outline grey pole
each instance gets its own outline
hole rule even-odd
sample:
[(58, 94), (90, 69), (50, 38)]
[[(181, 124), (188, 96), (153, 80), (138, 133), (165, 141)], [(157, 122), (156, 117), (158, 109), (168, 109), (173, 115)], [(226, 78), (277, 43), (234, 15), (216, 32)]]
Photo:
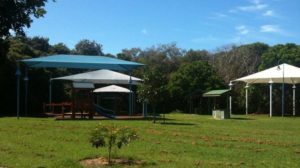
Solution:
[(245, 103), (246, 111), (246, 115), (248, 115), (248, 89), (249, 87), (248, 82), (245, 87), (245, 95), (246, 93), (245, 97), (246, 97)]
[(24, 102), (25, 100), (24, 104), (26, 105), (24, 105), (25, 115), (26, 117), (28, 114), (28, 79), (29, 81), (28, 74), (28, 70), (29, 69), (25, 68), (25, 75), (24, 79), (25, 87), (25, 98)]
[[(52, 102), (52, 80), (50, 77), (49, 84), (49, 104), (53, 103)], [(51, 106), (50, 105), (50, 107), (51, 107)]]
[(135, 114), (135, 95), (133, 91), (132, 94), (132, 114)]
[(16, 75), (17, 81), (17, 89), (16, 87), (17, 91), (17, 117), (19, 120), (20, 112), (20, 82), (21, 72), (19, 68), (19, 62), (17, 62), (17, 67), (15, 75)]
[(283, 71), (282, 73), (283, 75), (282, 82), (283, 80), (282, 85), (282, 117), (283, 117), (285, 112), (284, 111), (284, 106), (285, 108), (284, 101), (284, 95), (285, 91), (284, 84), (285, 80), (284, 82), (284, 64), (282, 64), (283, 68), (282, 67)]
[(295, 90), (296, 88), (295, 83), (292, 88), (293, 88), (293, 116), (297, 115), (296, 114), (295, 100), (296, 95)]
[(131, 87), (132, 81), (131, 74), (130, 72), (129, 85), (129, 91), (130, 89), (129, 96), (129, 114), (131, 117), (132, 113), (132, 94), (131, 96), (132, 92), (132, 85)]
[[(229, 104), (230, 118), (232, 114), (232, 97), (230, 93), (229, 100)], [(230, 92), (232, 89), (232, 85), (233, 87), (232, 81), (230, 81), (229, 86)]]
[(270, 117), (272, 117), (272, 84), (275, 83), (271, 80), (269, 81), (270, 87), (269, 85), (270, 89)]

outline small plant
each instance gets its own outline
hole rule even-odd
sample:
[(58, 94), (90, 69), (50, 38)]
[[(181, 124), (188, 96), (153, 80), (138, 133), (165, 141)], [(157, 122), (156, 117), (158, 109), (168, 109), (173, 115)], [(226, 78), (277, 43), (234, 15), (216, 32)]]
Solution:
[(111, 164), (111, 152), (114, 147), (116, 147), (119, 149), (123, 146), (128, 144), (132, 141), (138, 138), (137, 137), (136, 131), (133, 130), (128, 127), (118, 127), (114, 125), (110, 125), (104, 126), (100, 124), (100, 125), (95, 128), (92, 132), (91, 135), (90, 142), (92, 146), (97, 148), (100, 147), (107, 147), (108, 149), (108, 164)]

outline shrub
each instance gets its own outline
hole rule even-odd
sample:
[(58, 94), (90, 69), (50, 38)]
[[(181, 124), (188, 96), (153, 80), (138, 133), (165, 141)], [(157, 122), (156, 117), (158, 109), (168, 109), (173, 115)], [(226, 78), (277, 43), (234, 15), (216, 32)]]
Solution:
[(128, 144), (132, 141), (137, 139), (137, 135), (135, 130), (131, 129), (128, 127), (118, 127), (114, 125), (110, 125), (104, 126), (100, 124), (99, 126), (98, 126), (92, 131), (90, 139), (90, 144), (91, 142), (92, 146), (97, 148), (100, 147), (107, 147), (108, 149), (108, 163), (111, 164), (111, 154), (112, 148), (116, 148), (115, 147), (119, 149), (123, 146)]

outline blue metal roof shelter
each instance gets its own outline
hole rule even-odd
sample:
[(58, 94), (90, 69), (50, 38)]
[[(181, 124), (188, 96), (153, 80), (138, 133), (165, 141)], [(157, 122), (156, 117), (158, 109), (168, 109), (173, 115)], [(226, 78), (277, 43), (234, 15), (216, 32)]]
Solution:
[(112, 58), (108, 57), (100, 56), (96, 56), (74, 55), (53, 55), (51, 56), (41, 57), (22, 60), (21, 62), (24, 62), (28, 67), (39, 68), (66, 68), (87, 69), (107, 69), (121, 71), (126, 71), (137, 68), (138, 67), (144, 65), (139, 63)]
[[(25, 115), (27, 112), (27, 101), (28, 73), (27, 68), (63, 68), (86, 69), (106, 69), (120, 71), (129, 71), (144, 65), (140, 63), (122, 60), (114, 58), (102, 56), (75, 55), (54, 55), (50, 56), (44, 56), (36, 58), (26, 59), (20, 61), (27, 66), (25, 69), (25, 75), (24, 79), (25, 83)], [(21, 73), (18, 65), (16, 73), (17, 79), (17, 116), (19, 119), (20, 105), (20, 81)], [(131, 113), (131, 108), (129, 108), (129, 113)], [(131, 90), (131, 83), (129, 83), (130, 87)], [(132, 104), (129, 102), (129, 107)], [(132, 98), (128, 99), (130, 101)]]

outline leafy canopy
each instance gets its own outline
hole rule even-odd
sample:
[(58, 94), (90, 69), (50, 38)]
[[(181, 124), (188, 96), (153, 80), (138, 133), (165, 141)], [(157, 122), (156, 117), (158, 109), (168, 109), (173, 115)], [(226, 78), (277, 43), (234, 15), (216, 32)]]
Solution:
[(85, 55), (103, 55), (102, 49), (102, 45), (94, 41), (90, 41), (90, 40), (85, 39), (80, 41), (75, 45), (75, 52), (76, 54)]
[(170, 92), (172, 97), (173, 96), (180, 97), (185, 99), (194, 92), (198, 91), (202, 91), (202, 92), (217, 88), (220, 88), (222, 85), (221, 77), (220, 79), (217, 74), (210, 65), (206, 62), (200, 61), (195, 61), (197, 62), (187, 63), (189, 64), (184, 64), (175, 72), (171, 74), (171, 77), (168, 86)]
[(43, 17), (46, 12), (44, 8), (46, 0), (1, 0), (0, 7), (0, 38), (5, 38), (9, 37), (11, 33), (10, 30), (14, 31), (16, 34), (20, 35), (24, 35), (24, 31), (23, 28), (26, 27), (28, 28), (32, 22), (31, 15), (32, 15), (37, 18), (42, 17)]

